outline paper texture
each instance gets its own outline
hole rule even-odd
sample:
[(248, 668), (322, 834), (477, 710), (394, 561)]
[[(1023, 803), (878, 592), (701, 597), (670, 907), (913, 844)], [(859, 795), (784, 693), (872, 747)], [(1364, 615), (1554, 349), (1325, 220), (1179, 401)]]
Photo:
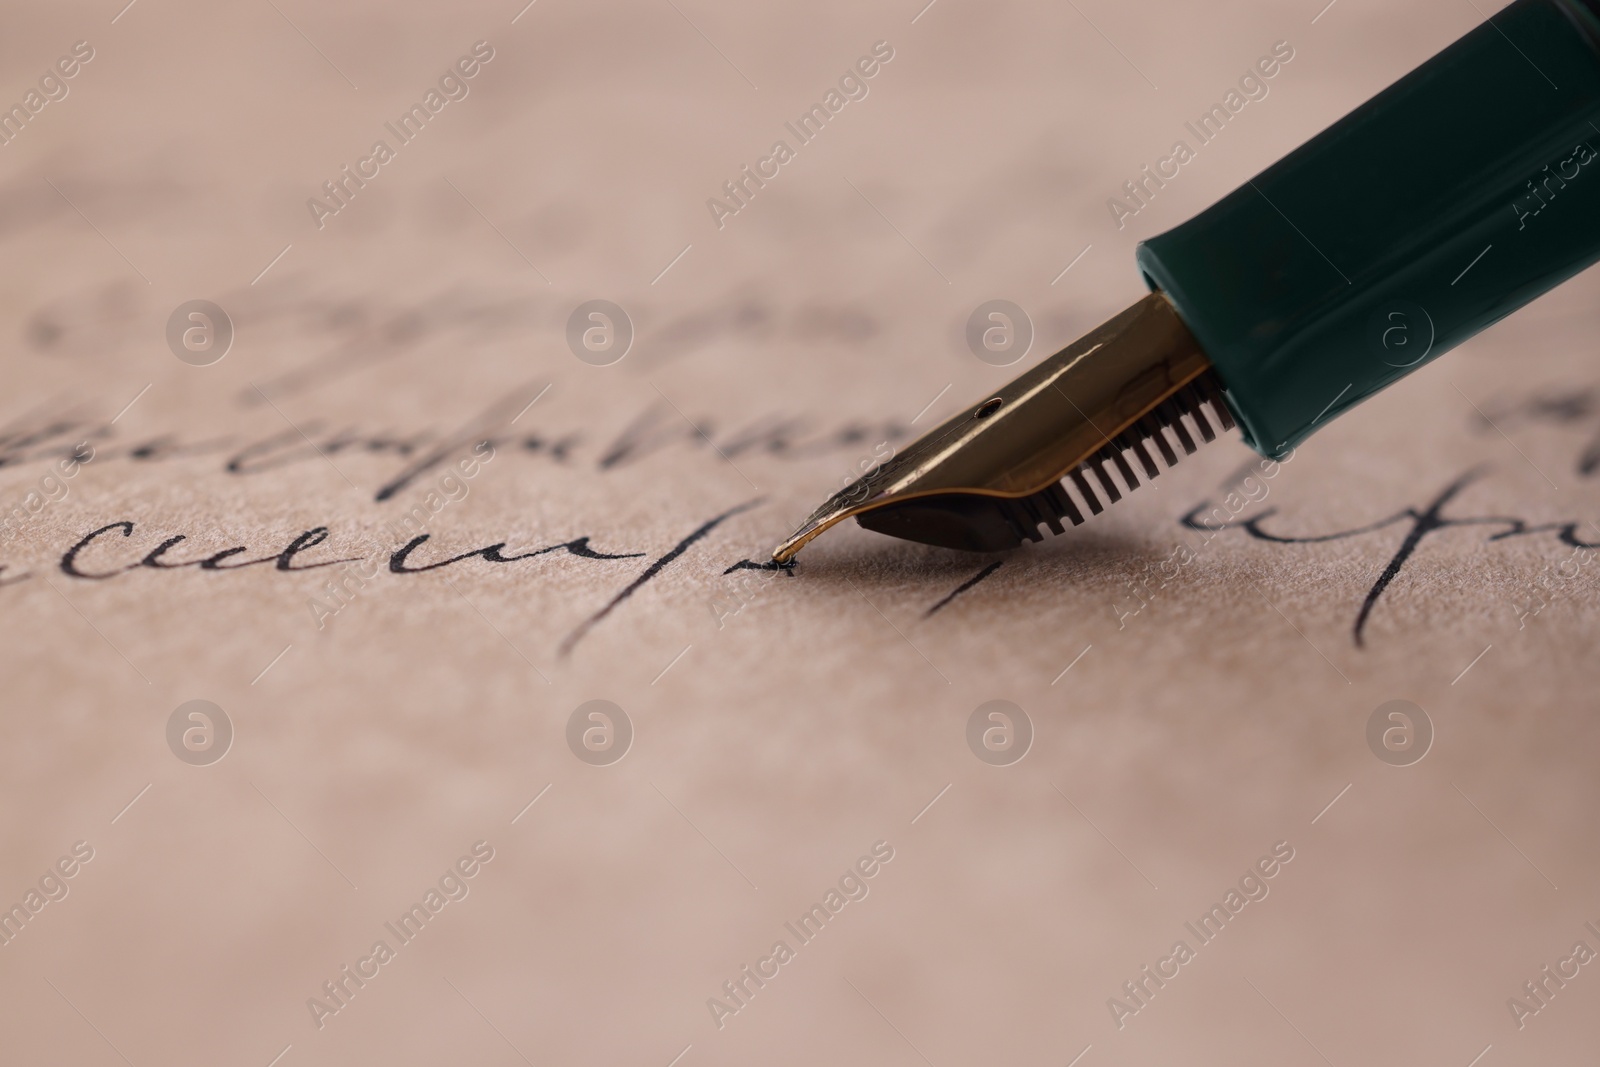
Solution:
[[(0, 151), (6, 363), (0, 454), (6, 710), (0, 904), (22, 906), (0, 951), (0, 1058), (17, 1063), (935, 1063), (1458, 1063), (1567, 1063), (1593, 1047), (1599, 979), (1573, 946), (1600, 951), (1593, 771), (1600, 381), (1592, 346), (1597, 279), (1586, 274), (1334, 423), (1269, 474), (1232, 434), (1073, 532), (1004, 556), (964, 556), (841, 527), (807, 547), (792, 575), (750, 567), (845, 478), (1140, 297), (1133, 244), (1185, 219), (1478, 23), (1471, 7), (1000, 5), (494, 5), (173, 5), (147, 0), (121, 12), (77, 3), (21, 13), (3, 42), (6, 100), (47, 99)], [(1126, 217), (1108, 205), (1281, 42), (1293, 53), (1215, 139)], [(993, 298), (1025, 309), (1035, 337), (1023, 362), (995, 368), (966, 348), (967, 316)], [(174, 356), (168, 318), (194, 299), (220, 306), (234, 332), (224, 359), (198, 367)], [(634, 334), (621, 361), (593, 366), (569, 348), (569, 318), (596, 299), (624, 308)], [(1380, 721), (1378, 749), (1430, 741), (1422, 761), (1396, 767), (1369, 748), (1369, 719), (1397, 699), (1428, 717)], [(94, 53), (67, 79), (54, 64), (82, 40)], [(1211, 535), (1182, 522), (1221, 509), (1232, 525)], [(224, 710), (225, 723), (175, 712), (197, 699)]]

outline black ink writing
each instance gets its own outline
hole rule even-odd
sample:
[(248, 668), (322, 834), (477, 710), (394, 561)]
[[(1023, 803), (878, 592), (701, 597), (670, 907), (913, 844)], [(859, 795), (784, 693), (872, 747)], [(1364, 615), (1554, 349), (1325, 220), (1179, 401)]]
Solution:
[(1600, 542), (1587, 542), (1577, 537), (1578, 521), (1562, 521), (1534, 524), (1518, 517), (1496, 516), (1447, 517), (1444, 509), (1485, 472), (1479, 467), (1456, 478), (1422, 507), (1407, 507), (1375, 522), (1329, 534), (1289, 535), (1268, 530), (1263, 524), (1278, 514), (1276, 507), (1266, 509), (1249, 518), (1212, 526), (1199, 517), (1212, 506), (1209, 500), (1201, 503), (1178, 520), (1188, 529), (1212, 531), (1239, 529), (1254, 539), (1279, 544), (1315, 544), (1358, 537), (1397, 526), (1405, 531), (1393, 555), (1366, 594), (1354, 622), (1352, 634), (1356, 647), (1364, 647), (1366, 625), (1382, 596), (1429, 535), (1451, 528), (1484, 526), (1501, 528), (1485, 540), (1492, 542), (1544, 532), (1554, 532), (1560, 542), (1578, 549), (1600, 549)]

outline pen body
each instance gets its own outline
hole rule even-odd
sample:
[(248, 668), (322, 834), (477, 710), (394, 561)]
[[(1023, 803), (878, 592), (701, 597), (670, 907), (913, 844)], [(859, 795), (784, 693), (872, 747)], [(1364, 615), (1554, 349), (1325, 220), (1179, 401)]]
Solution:
[(1265, 454), (1280, 455), (1341, 412), (1416, 369), (1600, 259), (1600, 0), (1519, 0), (1191, 221), (1140, 244), (1136, 257), (1149, 285), (1166, 293), (1212, 362), (1249, 444)]

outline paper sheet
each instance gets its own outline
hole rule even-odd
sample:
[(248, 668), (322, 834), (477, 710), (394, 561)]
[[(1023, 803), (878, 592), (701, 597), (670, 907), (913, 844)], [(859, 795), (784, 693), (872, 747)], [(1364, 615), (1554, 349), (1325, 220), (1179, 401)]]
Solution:
[[(843, 479), (1140, 297), (1133, 244), (1188, 217), (1478, 23), (1471, 5), (965, 5), (472, 4), (467, 7), (171, 4), (20, 11), (3, 47), (6, 101), (46, 100), (0, 150), (7, 383), (0, 440), (6, 730), (0, 876), (0, 1018), (7, 1063), (643, 1063), (1557, 1063), (1593, 1049), (1600, 946), (1593, 711), (1600, 414), (1593, 276), (1583, 276), (1329, 426), (1274, 468), (1229, 436), (1069, 534), (1002, 556), (968, 556), (840, 527), (805, 549), (792, 575), (754, 566)], [(1107, 205), (1281, 43), (1292, 53), (1219, 135), (1128, 216)], [(967, 349), (968, 316), (994, 298), (1023, 308), (1034, 337), (1020, 363), (992, 367)]]

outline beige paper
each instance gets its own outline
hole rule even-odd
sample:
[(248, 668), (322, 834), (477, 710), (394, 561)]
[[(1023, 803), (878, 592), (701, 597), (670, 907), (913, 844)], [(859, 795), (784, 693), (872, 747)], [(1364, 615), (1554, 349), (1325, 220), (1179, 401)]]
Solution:
[[(1269, 475), (1232, 435), (1079, 529), (1008, 555), (971, 557), (840, 527), (805, 549), (792, 576), (751, 567), (842, 479), (1138, 298), (1133, 244), (1182, 221), (1479, 22), (1470, 6), (1038, 4), (824, 5), (205, 5), (144, 2), (15, 12), (0, 91), (19, 102), (81, 40), (94, 52), (1, 150), (7, 387), (0, 413), (5, 709), (0, 906), (21, 905), (0, 948), (0, 1061), (79, 1064), (714, 1063), (1564, 1063), (1592, 1053), (1600, 976), (1573, 949), (1599, 950), (1593, 733), (1596, 563), (1600, 399), (1587, 274), (1327, 427)], [(1279, 41), (1294, 55), (1229, 126), (1120, 229), (1106, 203)], [(966, 349), (967, 316), (991, 298), (1021, 305), (1036, 335), (1023, 363), (994, 368)], [(235, 334), (221, 361), (190, 366), (168, 348), (168, 317), (192, 299), (218, 304)], [(592, 366), (568, 348), (568, 318), (594, 299), (622, 306), (635, 333), (621, 361)], [(1209, 537), (1181, 519), (1231, 505), (1236, 525)], [(788, 128), (816, 104), (829, 118), (804, 144)], [(1361, 614), (1411, 532), (1421, 538)]]

